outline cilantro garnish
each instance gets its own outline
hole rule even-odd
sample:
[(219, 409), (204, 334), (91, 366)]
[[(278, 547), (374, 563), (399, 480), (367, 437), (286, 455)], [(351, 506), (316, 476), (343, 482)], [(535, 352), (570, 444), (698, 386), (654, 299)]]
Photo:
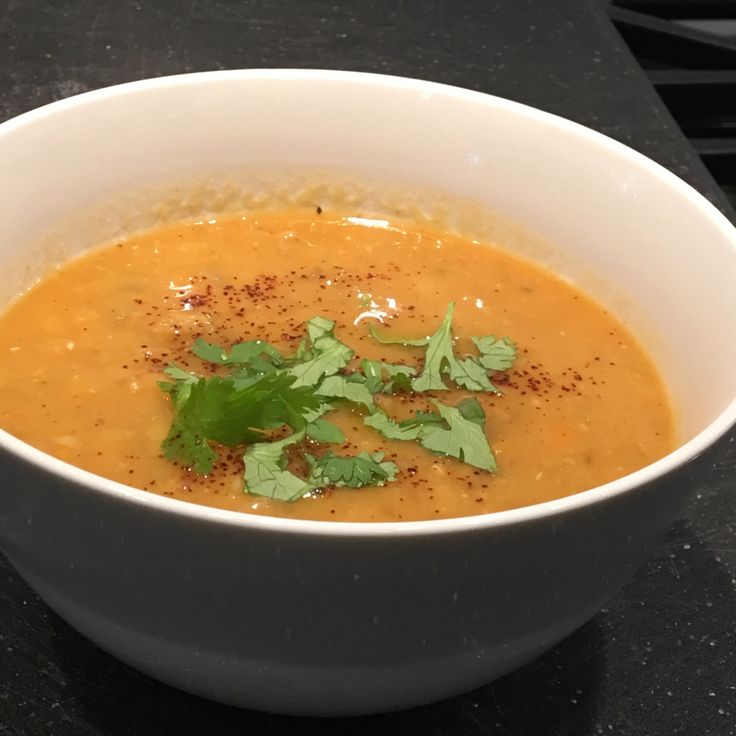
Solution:
[[(255, 369), (262, 365), (267, 365), (269, 370), (276, 366), (280, 366), (283, 362), (280, 352), (267, 342), (260, 340), (247, 341), (235, 344), (229, 353), (218, 345), (209, 343), (201, 338), (194, 343), (192, 351), (195, 355), (206, 361), (221, 365), (246, 365)], [(260, 357), (265, 354), (272, 362), (268, 363)]]
[[(366, 379), (365, 384), (371, 393), (393, 393), (397, 391), (411, 391), (411, 378), (416, 375), (416, 369), (402, 364), (394, 364), (364, 359), (361, 363), (361, 368)], [(384, 374), (388, 376), (388, 380), (384, 382)]]
[(509, 369), (513, 364), (516, 358), (517, 353), (515, 344), (507, 338), (498, 339), (493, 336), (485, 337), (473, 337), (472, 340), (479, 350), (480, 355), (477, 361), (485, 368), (490, 371), (503, 371)]
[(308, 438), (318, 443), (331, 443), (340, 444), (346, 441), (345, 435), (339, 427), (327, 419), (319, 418), (314, 421), (309, 423), (306, 428), (306, 434)]
[(418, 339), (398, 338), (392, 338), (385, 334), (378, 333), (374, 326), (369, 326), (369, 334), (378, 342), (384, 344), (399, 344), (408, 347), (422, 347), (427, 345), (429, 341), (429, 337), (417, 338)]
[(443, 321), (439, 329), (428, 340), (423, 373), (412, 381), (412, 388), (418, 392), (433, 390), (447, 390), (442, 374), (449, 374), (450, 379), (460, 386), (472, 391), (495, 391), (488, 378), (487, 371), (475, 358), (458, 359), (454, 353), (452, 333), (452, 320), (455, 303), (450, 303)]
[(447, 390), (443, 376), (447, 375), (456, 385), (471, 391), (498, 392), (489, 379), (488, 371), (506, 370), (512, 365), (516, 355), (516, 348), (508, 338), (498, 339), (492, 336), (471, 338), (479, 351), (479, 355), (459, 358), (455, 355), (452, 331), (452, 321), (455, 304), (451, 302), (441, 325), (433, 335), (418, 339), (390, 338), (379, 334), (371, 327), (370, 335), (379, 342), (385, 344), (400, 344), (413, 347), (426, 347), (424, 367), (421, 374), (411, 380), (411, 388), (416, 392)]
[(374, 402), (373, 395), (367, 387), (365, 377), (358, 374), (353, 374), (349, 376), (329, 376), (325, 378), (316, 390), (316, 392), (319, 396), (339, 399), (345, 399), (354, 403), (362, 404), (371, 409), (374, 407)]
[(306, 424), (304, 414), (320, 407), (320, 401), (308, 387), (294, 388), (294, 378), (284, 373), (273, 373), (265, 375), (249, 386), (240, 389), (232, 379), (220, 377), (200, 378), (194, 382), (182, 377), (168, 391), (173, 397), (174, 417), (171, 428), (162, 446), (165, 457), (192, 466), (196, 473), (209, 473), (217, 457), (209, 441), (231, 446), (250, 443), (263, 439), (262, 430), (274, 429), (285, 424), (301, 430)]
[(426, 449), (443, 455), (450, 456), (475, 467), (492, 472), (497, 471), (497, 465), (484, 431), (485, 415), (482, 408), (475, 398), (471, 398), (462, 402), (456, 407), (447, 406), (438, 401), (433, 401), (444, 423), (427, 423), (422, 426), (419, 436), (419, 443)]
[(439, 412), (417, 412), (414, 418), (397, 422), (380, 410), (366, 417), (364, 423), (380, 432), (385, 438), (408, 441), (415, 440), (426, 449), (443, 455), (450, 456), (476, 467), (493, 472), (497, 469), (496, 462), (484, 431), (485, 414), (479, 402), (474, 398), (469, 398), (462, 401), (455, 407), (448, 406), (436, 400), (431, 401), (437, 408)]
[(395, 479), (398, 469), (395, 463), (383, 460), (383, 454), (379, 452), (370, 454), (365, 451), (356, 456), (340, 456), (330, 452), (319, 458), (305, 454), (310, 470), (309, 478), (303, 479), (286, 469), (287, 459), (285, 451), (288, 447), (301, 441), (304, 436), (304, 430), (278, 441), (251, 445), (244, 454), (246, 488), (249, 493), (283, 501), (294, 501), (311, 492), (327, 486), (340, 486), (358, 488), (369, 485), (382, 485)]
[[(485, 414), (478, 400), (470, 397), (452, 407), (430, 398), (437, 411), (418, 411), (412, 418), (396, 422), (377, 403), (378, 395), (447, 390), (446, 378), (469, 391), (495, 391), (487, 373), (510, 368), (516, 356), (516, 348), (508, 338), (472, 337), (479, 354), (456, 357), (452, 329), (454, 303), (450, 303), (441, 325), (432, 336), (414, 339), (391, 339), (370, 330), (376, 341), (426, 348), (421, 373), (412, 366), (362, 359), (359, 370), (347, 370), (355, 352), (334, 335), (335, 322), (319, 316), (306, 322), (307, 335), (292, 356), (286, 356), (263, 339), (240, 342), (228, 349), (199, 338), (192, 347), (192, 354), (215, 367), (209, 370), (217, 374), (203, 377), (172, 364), (164, 370), (169, 380), (157, 384), (170, 398), (173, 411), (172, 425), (161, 446), (164, 456), (202, 474), (211, 472), (218, 459), (217, 445), (244, 447), (245, 491), (281, 501), (292, 501), (331, 485), (357, 488), (394, 481), (400, 469), (380, 452), (340, 455), (330, 451), (318, 456), (307, 451), (307, 445), (345, 444), (344, 431), (324, 416), (346, 401), (364, 416), (364, 423), (389, 440), (415, 441), (426, 449), (491, 472), (498, 469), (485, 433)], [(289, 456), (300, 457), (309, 465), (309, 475), (303, 479), (287, 468)], [(292, 434), (275, 441), (271, 432), (290, 427)]]
[(283, 501), (293, 501), (302, 497), (313, 489), (310, 483), (286, 470), (287, 459), (285, 453), (286, 448), (297, 443), (303, 439), (305, 432), (303, 430), (278, 441), (253, 444), (244, 453), (246, 491), (250, 493)]
[(388, 439), (401, 440), (409, 441), (418, 439), (421, 425), (410, 420), (406, 420), (398, 423), (381, 410), (378, 410), (364, 418), (364, 424), (375, 429), (382, 435)]
[(383, 485), (387, 482), (395, 480), (398, 470), (397, 465), (390, 461), (383, 461), (384, 455), (380, 452), (371, 453), (363, 452), (356, 456), (338, 456), (330, 452), (319, 458), (315, 458), (310, 455), (306, 456), (311, 466), (310, 479), (311, 483), (317, 486), (341, 486), (357, 488), (369, 485)]
[(334, 333), (335, 322), (321, 317), (315, 317), (307, 323), (309, 343), (303, 343), (298, 352), (293, 365), (287, 369), (288, 373), (296, 378), (295, 387), (304, 386), (316, 386), (324, 376), (331, 376), (347, 366), (354, 353), (350, 348), (335, 338)]

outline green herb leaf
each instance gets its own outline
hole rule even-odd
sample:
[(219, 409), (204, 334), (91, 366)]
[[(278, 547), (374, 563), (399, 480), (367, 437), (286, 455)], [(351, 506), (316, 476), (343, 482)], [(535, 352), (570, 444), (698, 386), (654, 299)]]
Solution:
[[(412, 372), (404, 371), (397, 371), (391, 374), (391, 380), (384, 385), (383, 393), (390, 394), (400, 392), (407, 392), (412, 391), (412, 377), (416, 374), (416, 370), (407, 366), (391, 366), (398, 368), (408, 369)], [(383, 364), (385, 366), (390, 364)]]
[(200, 378), (197, 382), (184, 384), (187, 389), (186, 395), (182, 394), (174, 395), (175, 415), (168, 433), (162, 444), (163, 455), (168, 459), (178, 461), (190, 466), (199, 474), (205, 474), (211, 471), (217, 455), (209, 445), (208, 440), (235, 444), (253, 441), (260, 438), (261, 434), (250, 429), (246, 426), (220, 421), (228, 397), (232, 391), (232, 385), (222, 378), (216, 377), (211, 379)]
[(401, 423), (397, 422), (387, 415), (387, 414), (380, 409), (364, 418), (364, 424), (377, 430), (380, 434), (388, 439), (409, 441), (416, 440), (419, 436), (421, 428), (421, 424)]
[(426, 346), (429, 342), (430, 337), (425, 337), (413, 339), (405, 338), (393, 338), (384, 333), (378, 333), (372, 324), (369, 328), (369, 333), (373, 339), (382, 344), (398, 344), (409, 347), (421, 347)]
[(176, 406), (181, 405), (188, 397), (190, 393), (192, 385), (197, 382), (198, 378), (196, 375), (187, 372), (173, 364), (164, 369), (164, 373), (174, 379), (173, 382), (161, 381), (157, 382), (158, 387), (165, 393), (169, 394), (171, 399)]
[(196, 356), (206, 361), (220, 365), (249, 365), (263, 354), (267, 355), (277, 365), (282, 364), (282, 357), (279, 351), (267, 342), (262, 340), (246, 341), (233, 345), (229, 354), (225, 349), (216, 344), (209, 343), (200, 337), (195, 342), (192, 351)]
[(183, 463), (191, 468), (198, 474), (206, 474), (210, 472), (218, 458), (214, 450), (210, 447), (201, 431), (190, 422), (177, 417), (172, 422), (170, 429), (162, 444), (162, 450), (165, 458)]
[(447, 370), (448, 363), (455, 360), (453, 351), (451, 327), (454, 308), (454, 303), (451, 303), (440, 327), (428, 340), (424, 367), (422, 373), (412, 381), (412, 386), (416, 392), (435, 390), (447, 390), (441, 374)]
[[(473, 398), (463, 402), (463, 408), (447, 406), (437, 401), (432, 401), (437, 407), (441, 417), (446, 423), (446, 428), (436, 423), (423, 426), (419, 436), (419, 442), (426, 449), (444, 455), (454, 457), (475, 467), (493, 472), (497, 470), (496, 462), (483, 429), (485, 416), (481, 407)], [(467, 402), (475, 402), (476, 407)]]
[(246, 492), (282, 501), (293, 501), (302, 497), (315, 488), (309, 482), (286, 470), (287, 459), (286, 454), (286, 448), (304, 439), (305, 431), (303, 430), (278, 441), (251, 445), (244, 453)]
[(209, 343), (202, 338), (196, 340), (192, 349), (193, 354), (205, 361), (221, 365), (225, 365), (227, 358), (227, 352), (219, 345)]
[[(382, 409), (378, 409), (364, 418), (364, 424), (375, 429), (388, 439), (411, 441), (419, 439), (423, 427), (430, 425), (441, 425), (447, 429), (448, 425), (439, 413), (419, 411), (411, 418), (397, 422), (386, 414)], [(469, 421), (478, 421), (478, 411), (480, 411), (481, 425), (485, 417), (482, 409), (475, 399), (468, 399), (459, 403), (458, 408)]]
[(482, 427), (484, 424), (486, 419), (484, 410), (475, 397), (470, 397), (463, 400), (457, 404), (457, 408), (465, 419), (475, 423)]
[(424, 368), (420, 376), (411, 381), (413, 389), (418, 392), (436, 390), (448, 390), (442, 377), (443, 373), (449, 373), (450, 378), (458, 385), (473, 391), (495, 391), (489, 380), (485, 369), (472, 358), (467, 358), (459, 360), (455, 357), (452, 336), (452, 319), (455, 305), (451, 302), (448, 307), (445, 317), (439, 329), (430, 337), (428, 342)]
[(188, 372), (173, 363), (164, 369), (164, 373), (173, 379), (178, 382), (190, 383), (194, 383), (199, 379), (196, 375)]
[(344, 434), (338, 426), (331, 422), (325, 419), (320, 418), (309, 423), (306, 428), (306, 434), (309, 439), (319, 443), (331, 443), (340, 444), (344, 443), (346, 439)]
[(480, 355), (478, 360), (485, 369), (491, 371), (503, 371), (509, 369), (513, 364), (517, 355), (516, 345), (508, 338), (497, 339), (493, 336), (485, 337), (473, 337), (472, 339), (479, 351)]
[(228, 401), (221, 421), (238, 422), (247, 426), (269, 429), (274, 429), (286, 424), (297, 430), (304, 428), (313, 412), (320, 410), (323, 403), (309, 386), (297, 386), (292, 376), (282, 372), (263, 375), (256, 383), (244, 388), (238, 388), (234, 390)]
[(354, 353), (349, 347), (335, 338), (334, 333), (335, 322), (319, 317), (315, 317), (307, 322), (307, 330), (311, 347), (307, 347), (306, 343), (300, 346), (295, 357), (292, 361), (299, 361), (289, 367), (286, 372), (295, 377), (294, 387), (307, 386), (316, 386), (324, 376), (332, 376), (348, 364)]
[(306, 423), (308, 424), (312, 423), (327, 413), (333, 410), (333, 407), (331, 403), (320, 401), (319, 405), (314, 409), (305, 410), (303, 417)]
[(261, 377), (258, 381), (247, 387), (237, 387), (233, 380), (217, 376), (201, 378), (192, 383), (183, 379), (178, 393), (172, 393), (174, 416), (170, 430), (162, 445), (165, 457), (191, 465), (197, 473), (209, 473), (217, 456), (207, 442), (212, 441), (231, 446), (249, 443), (262, 439), (261, 429), (273, 429), (287, 424), (299, 430), (306, 426), (305, 415), (318, 409), (322, 403), (309, 387), (293, 388), (293, 377), (280, 373), (272, 373)]
[(399, 469), (394, 462), (383, 460), (384, 456), (381, 452), (371, 453), (363, 452), (356, 456), (338, 456), (330, 452), (317, 459), (307, 454), (307, 459), (311, 466), (309, 483), (316, 487), (333, 486), (357, 488), (370, 485), (382, 485), (395, 479)]
[(383, 378), (380, 361), (374, 361), (365, 359), (361, 361), (361, 369), (365, 377), (365, 385), (367, 389), (371, 394), (375, 394), (383, 389)]
[(253, 340), (235, 344), (231, 349), (230, 355), (227, 360), (227, 364), (242, 364), (247, 363), (253, 365), (253, 361), (263, 355), (268, 356), (278, 367), (283, 361), (280, 351), (266, 341), (260, 340)]
[(364, 377), (358, 374), (354, 374), (348, 377), (340, 375), (329, 376), (325, 378), (316, 390), (316, 395), (325, 397), (345, 399), (354, 403), (363, 404), (370, 409), (375, 406), (373, 396), (366, 386)]
[[(411, 390), (411, 378), (416, 375), (416, 369), (402, 364), (394, 364), (364, 359), (361, 363), (361, 368), (366, 378), (365, 385), (371, 393), (392, 393), (396, 391), (406, 391)], [(384, 374), (388, 376), (388, 381), (384, 382)]]

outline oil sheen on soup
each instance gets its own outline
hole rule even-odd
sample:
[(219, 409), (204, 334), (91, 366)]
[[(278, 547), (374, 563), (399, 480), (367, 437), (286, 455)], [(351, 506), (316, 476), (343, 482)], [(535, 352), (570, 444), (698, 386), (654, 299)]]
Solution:
[[(673, 416), (664, 384), (651, 360), (629, 331), (595, 301), (545, 269), (498, 248), (414, 222), (375, 220), (316, 208), (234, 216), (161, 228), (95, 249), (53, 271), (14, 302), (2, 316), (0, 334), (0, 427), (59, 459), (111, 479), (172, 498), (249, 513), (318, 520), (401, 521), (467, 516), (524, 506), (580, 492), (632, 472), (667, 454), (675, 444)], [(366, 385), (360, 368), (365, 360), (411, 368), (394, 386), (384, 372), (381, 389), (371, 388), (371, 405), (332, 396), (323, 419), (342, 432), (343, 442), (316, 442), (307, 435), (261, 467), (305, 479), (312, 464), (329, 455), (360, 476), (354, 458), (361, 453), (394, 466), (391, 481), (381, 476), (361, 487), (340, 487), (326, 477), (296, 500), (283, 501), (245, 491), (243, 449), (280, 440), (295, 432), (288, 427), (268, 427), (255, 440), (231, 447), (210, 440), (216, 459), (207, 473), (164, 457), (162, 446), (173, 420), (175, 396), (160, 389), (167, 366), (224, 382), (236, 367), (205, 361), (191, 351), (197, 340), (229, 350), (234, 344), (264, 340), (287, 362), (314, 346), (303, 342), (309, 320), (335, 321), (331, 336), (352, 351), (346, 365), (328, 368), (344, 385)], [(449, 361), (425, 345), (384, 344), (371, 335), (370, 327), (383, 339), (419, 339), (436, 334), (454, 303), (450, 348), (454, 365), (479, 365), (478, 336), (506, 337), (516, 345), (516, 357), (509, 369), (486, 371), (495, 391), (473, 390), (449, 377)], [(477, 433), (465, 420), (451, 425), (439, 415), (438, 402), (445, 407), (469, 406), (497, 462), (494, 472), (469, 464), (464, 432)], [(375, 410), (397, 422), (428, 416), (421, 439), (389, 439), (364, 421)], [(433, 360), (439, 372), (429, 390), (413, 391), (413, 382)]]

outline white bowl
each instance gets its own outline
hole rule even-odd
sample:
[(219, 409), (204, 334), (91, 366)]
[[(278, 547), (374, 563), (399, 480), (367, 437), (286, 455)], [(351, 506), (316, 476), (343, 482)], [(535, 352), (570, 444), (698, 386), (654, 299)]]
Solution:
[(206, 73), (144, 81), (81, 95), (21, 116), (0, 126), (0, 262), (8, 283), (22, 282), (34, 243), (67, 218), (132, 187), (208, 169), (225, 171), (247, 166), (333, 167), (468, 197), (522, 223), (559, 245), (569, 260), (604, 276), (630, 297), (657, 339), (650, 343), (681, 413), (682, 445), (667, 457), (622, 479), (577, 495), (517, 510), (462, 519), (377, 524), (313, 522), (258, 517), (207, 508), (139, 491), (81, 471), (0, 432), (0, 545), (14, 566), (59, 614), (95, 642), (138, 669), (185, 690), (228, 703), (286, 713), (347, 714), (375, 712), (421, 704), (479, 686), (530, 660), (582, 624), (624, 584), (674, 517), (682, 498), (693, 489), (700, 457), (736, 419), (736, 236), (727, 220), (690, 187), (653, 162), (595, 132), (528, 107), (477, 93), (414, 80), (332, 71), (259, 70)]

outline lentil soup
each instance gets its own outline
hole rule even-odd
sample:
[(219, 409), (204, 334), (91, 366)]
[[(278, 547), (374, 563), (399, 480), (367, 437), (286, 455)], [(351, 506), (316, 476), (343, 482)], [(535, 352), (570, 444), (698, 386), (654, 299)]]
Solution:
[[(674, 418), (660, 374), (632, 334), (599, 304), (549, 271), (503, 250), (414, 222), (373, 220), (318, 209), (252, 214), (162, 228), (93, 250), (53, 271), (13, 303), (0, 320), (0, 427), (63, 461), (135, 487), (187, 501), (250, 513), (318, 520), (391, 521), (458, 517), (515, 508), (583, 491), (634, 471), (667, 454), (674, 446)], [(369, 325), (378, 326), (384, 335), (413, 338), (435, 333), (452, 301), (457, 354), (471, 353), (470, 335), (508, 336), (519, 347), (513, 367), (489, 375), (500, 393), (472, 392), (487, 416), (484, 428), (499, 466), (493, 473), (425, 449), (415, 442), (389, 440), (363, 423), (365, 408), (348, 402), (328, 415), (347, 438), (334, 451), (349, 454), (380, 451), (399, 468), (395, 481), (359, 488), (326, 487), (290, 503), (244, 492), (242, 450), (216, 447), (220, 459), (205, 476), (163, 457), (161, 447), (172, 420), (172, 401), (157, 386), (168, 363), (202, 374), (218, 372), (191, 353), (198, 337), (227, 347), (245, 340), (266, 340), (285, 355), (294, 353), (305, 334), (305, 323), (318, 315), (335, 321), (334, 335), (355, 350), (348, 371), (364, 358), (408, 365), (421, 372), (425, 357), (424, 348), (380, 343), (369, 334)], [(471, 394), (447, 381), (447, 391), (385, 393), (375, 397), (380, 408), (398, 419), (432, 408), (431, 398), (452, 406)]]

